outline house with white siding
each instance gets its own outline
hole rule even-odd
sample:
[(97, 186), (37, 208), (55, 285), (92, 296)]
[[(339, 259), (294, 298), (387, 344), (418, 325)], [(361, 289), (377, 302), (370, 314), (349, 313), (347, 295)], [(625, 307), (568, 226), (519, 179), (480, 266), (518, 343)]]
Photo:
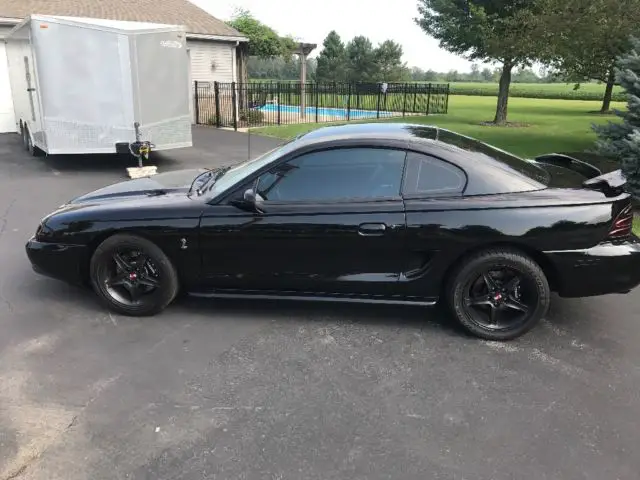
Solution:
[(160, 23), (185, 26), (187, 33), (187, 43), (190, 60), (190, 76), (192, 82), (239, 82), (246, 78), (246, 54), (249, 40), (237, 31), (187, 0), (60, 0), (53, 2), (49, 0), (0, 0), (0, 133), (17, 131), (10, 86), (4, 39), (8, 32), (30, 14), (69, 16), (97, 18), (116, 20)]

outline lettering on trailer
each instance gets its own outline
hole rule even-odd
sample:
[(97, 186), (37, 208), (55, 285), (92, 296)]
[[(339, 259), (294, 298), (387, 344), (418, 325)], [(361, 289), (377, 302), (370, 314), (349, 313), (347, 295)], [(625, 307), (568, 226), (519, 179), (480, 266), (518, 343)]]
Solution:
[(160, 46), (167, 48), (178, 48), (176, 49), (182, 48), (182, 43), (178, 41), (164, 40), (160, 42)]

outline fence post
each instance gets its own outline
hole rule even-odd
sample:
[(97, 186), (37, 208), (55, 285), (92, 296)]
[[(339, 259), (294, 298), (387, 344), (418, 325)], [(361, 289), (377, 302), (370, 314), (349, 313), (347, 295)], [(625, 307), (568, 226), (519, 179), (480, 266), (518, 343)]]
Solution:
[(416, 111), (417, 107), (417, 99), (418, 83), (414, 84), (414, 97), (413, 104), (412, 113), (419, 113)]
[(300, 109), (301, 117), (302, 119), (306, 119), (306, 85), (304, 82), (300, 82)]
[(214, 92), (215, 102), (216, 114), (215, 112), (216, 120), (216, 128), (220, 128), (221, 124), (220, 113), (220, 103), (219, 88), (219, 84), (216, 80), (216, 82), (214, 82)]
[(233, 122), (234, 130), (237, 131), (238, 127), (237, 118), (238, 120), (237, 111), (237, 107), (236, 102), (237, 98), (236, 93), (236, 82), (232, 82), (232, 99), (233, 107), (232, 105), (233, 117)]
[(448, 107), (450, 92), (450, 83), (448, 83), (447, 86), (446, 94), (445, 107), (445, 114), (448, 114)]
[(405, 82), (403, 89), (403, 107), (402, 114), (404, 118), (406, 114), (406, 110), (407, 92), (407, 88), (408, 84), (406, 83)]
[(360, 110), (361, 109), (360, 92), (360, 88), (358, 83), (355, 84), (356, 92), (356, 109)]
[(351, 100), (352, 87), (350, 82), (348, 85), (348, 89), (347, 108), (347, 121), (350, 121)]
[(387, 85), (387, 90), (384, 91), (383, 109), (386, 113), (387, 109), (387, 101), (388, 97), (389, 85)]
[(318, 118), (319, 112), (318, 114), (319, 100), (319, 84), (316, 80), (315, 86), (315, 90), (316, 96), (315, 94), (316, 99), (315, 104), (315, 122), (318, 123)]
[(280, 125), (281, 123), (281, 116), (280, 97), (281, 89), (280, 82), (278, 82), (276, 87), (277, 89), (277, 102), (278, 106), (277, 113), (277, 124)]
[(379, 120), (380, 116), (380, 111), (381, 95), (382, 91), (381, 86), (381, 84), (377, 84), (378, 86), (377, 105), (377, 117)]
[(194, 101), (195, 124), (200, 124), (199, 105), (198, 83), (197, 79), (194, 83), (194, 90), (195, 88), (194, 97)]
[(428, 89), (427, 104), (426, 115), (429, 115), (430, 111), (430, 105), (431, 87), (431, 83), (428, 84)]

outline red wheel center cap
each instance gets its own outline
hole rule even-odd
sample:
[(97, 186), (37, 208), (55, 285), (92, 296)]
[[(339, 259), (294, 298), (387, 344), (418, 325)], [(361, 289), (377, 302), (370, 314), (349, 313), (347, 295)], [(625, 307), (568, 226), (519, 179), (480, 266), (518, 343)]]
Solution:
[(501, 301), (502, 299), (503, 298), (501, 293), (496, 293), (494, 297), (494, 300), (497, 301)]
[(132, 273), (129, 274), (129, 280), (134, 281), (137, 279), (137, 274), (132, 272)]

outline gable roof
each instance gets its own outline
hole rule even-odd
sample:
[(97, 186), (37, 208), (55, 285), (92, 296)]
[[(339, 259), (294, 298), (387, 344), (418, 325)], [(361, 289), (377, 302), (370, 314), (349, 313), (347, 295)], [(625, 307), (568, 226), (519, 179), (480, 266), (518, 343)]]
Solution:
[(105, 19), (159, 23), (186, 26), (187, 33), (214, 36), (243, 37), (241, 33), (206, 12), (187, 0), (60, 0), (56, 1), (46, 0), (0, 0), (0, 18), (21, 20), (31, 14), (100, 18)]

